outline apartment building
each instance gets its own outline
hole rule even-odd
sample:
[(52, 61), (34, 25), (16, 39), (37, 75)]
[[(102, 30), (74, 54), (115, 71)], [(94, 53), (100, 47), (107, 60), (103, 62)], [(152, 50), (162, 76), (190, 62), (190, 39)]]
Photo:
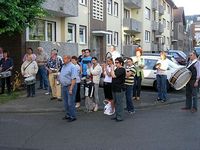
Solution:
[[(134, 51), (137, 46), (137, 45), (141, 45), (144, 51), (149, 52), (153, 52), (170, 49), (171, 45), (172, 33), (171, 33), (173, 25), (173, 9), (176, 5), (170, 0), (129, 0), (124, 0), (124, 29), (123, 27), (124, 35), (124, 51), (127, 55), (132, 54), (134, 54)], [(128, 21), (129, 25), (126, 25)]]
[(72, 55), (77, 54), (78, 50), (78, 44), (69, 40), (69, 37), (72, 35), (67, 33), (69, 32), (67, 31), (68, 27), (67, 21), (70, 17), (74, 17), (78, 16), (78, 0), (48, 0), (43, 3), (43, 8), (47, 10), (49, 14), (48, 16), (42, 19), (36, 19), (34, 26), (31, 28), (27, 28), (26, 33), (26, 47), (31, 47), (34, 49), (39, 46), (43, 47), (48, 53), (49, 55), (51, 50), (55, 48), (58, 49), (60, 55), (67, 54)]
[(186, 39), (186, 21), (184, 12), (184, 8), (182, 7), (178, 7), (180, 8), (175, 8), (174, 11), (174, 31), (173, 29), (174, 38), (172, 40), (172, 48), (174, 49), (181, 50), (185, 50), (186, 47), (188, 47), (188, 43)]
[(52, 16), (45, 17), (45, 19), (37, 20), (35, 27), (31, 29), (27, 29), (26, 36), (26, 47), (32, 46), (30, 47), (43, 46), (48, 52), (53, 48), (57, 48), (62, 56), (63, 53), (80, 55), (82, 49), (89, 48), (92, 50), (92, 55), (98, 57), (101, 61), (105, 59), (105, 55), (109, 50), (111, 45), (115, 45), (117, 50), (125, 55), (129, 56), (134, 55), (136, 46), (141, 45), (144, 51), (151, 52), (170, 49), (172, 36), (170, 31), (172, 30), (173, 12), (174, 3), (170, 0), (96, 0), (78, 0), (52, 1), (48, 0), (42, 5)]

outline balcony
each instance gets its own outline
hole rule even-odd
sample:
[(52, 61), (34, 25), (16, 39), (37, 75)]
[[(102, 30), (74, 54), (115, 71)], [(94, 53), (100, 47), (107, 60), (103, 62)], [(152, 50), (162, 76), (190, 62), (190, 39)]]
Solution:
[(158, 50), (158, 44), (152, 43), (151, 46), (151, 51), (153, 52), (157, 52)]
[(164, 6), (163, 5), (159, 5), (159, 15), (164, 15)]
[(124, 31), (127, 33), (140, 33), (141, 31), (141, 27), (142, 23), (141, 22), (136, 20), (132, 18), (124, 18), (123, 21)]
[(141, 8), (142, 5), (141, 0), (124, 0), (124, 5), (129, 8), (134, 8), (138, 9)]
[(47, 0), (42, 4), (44, 5), (42, 5), (44, 9), (45, 9), (51, 14), (58, 17), (74, 17), (78, 16), (78, 0)]
[(38, 47), (43, 47), (45, 51), (46, 51), (49, 56), (52, 49), (58, 49), (59, 55), (62, 56), (65, 54), (73, 56), (71, 55), (78, 55), (78, 44), (76, 43), (59, 42), (44, 41), (26, 41), (26, 48), (30, 47), (34, 49), (35, 51), (37, 48)]
[(158, 0), (152, 0), (152, 10), (158, 10)]
[(135, 51), (138, 46), (139, 45), (124, 45), (123, 48), (123, 55), (127, 56), (131, 56), (129, 57), (134, 56), (135, 56)]
[(152, 23), (152, 31), (158, 31), (159, 23), (157, 21), (153, 20)]

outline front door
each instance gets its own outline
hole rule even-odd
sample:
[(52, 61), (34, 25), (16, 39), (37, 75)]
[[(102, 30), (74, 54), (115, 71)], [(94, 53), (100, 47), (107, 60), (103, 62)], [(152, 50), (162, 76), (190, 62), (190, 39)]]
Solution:
[(105, 36), (95, 36), (94, 51), (95, 49), (94, 53), (95, 51), (95, 54), (99, 61), (100, 62), (104, 61), (106, 53), (106, 51), (104, 47), (104, 41), (103, 43), (104, 37)]

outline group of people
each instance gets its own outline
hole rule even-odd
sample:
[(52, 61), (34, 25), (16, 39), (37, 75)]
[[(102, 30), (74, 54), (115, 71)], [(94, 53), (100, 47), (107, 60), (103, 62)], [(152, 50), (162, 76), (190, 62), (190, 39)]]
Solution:
[[(90, 49), (84, 49), (79, 57), (75, 56), (63, 55), (63, 57), (58, 55), (58, 50), (52, 49), (49, 57), (42, 47), (37, 47), (37, 52), (35, 55), (32, 48), (28, 48), (26, 53), (23, 58), (23, 63), (21, 66), (21, 73), (27, 86), (27, 97), (35, 97), (35, 89), (36, 77), (37, 73), (40, 81), (38, 89), (43, 89), (47, 91), (46, 93), (51, 95), (50, 99), (60, 101), (64, 100), (65, 114), (63, 118), (71, 122), (76, 120), (76, 108), (80, 107), (81, 97), (81, 85), (83, 85), (86, 110), (89, 112), (98, 111), (99, 105), (99, 85), (101, 77), (104, 76), (104, 84), (103, 84), (105, 100), (111, 103), (111, 108), (108, 115), (116, 114), (112, 119), (118, 122), (124, 120), (124, 109), (123, 102), (124, 96), (126, 101), (126, 109), (129, 114), (135, 114), (135, 109), (133, 104), (133, 100), (139, 101), (141, 93), (141, 83), (144, 76), (143, 69), (145, 65), (142, 57), (142, 49), (136, 49), (136, 57), (132, 58), (127, 58), (125, 61), (116, 50), (112, 45), (111, 50), (112, 57), (106, 58), (106, 62), (100, 65), (97, 57), (92, 57)], [(200, 76), (199, 61), (197, 61), (196, 53), (192, 52), (190, 54), (190, 63), (187, 67), (192, 73), (192, 77), (186, 87), (186, 106), (182, 109), (187, 110), (189, 109), (193, 112), (197, 111), (197, 89)], [(166, 60), (166, 54), (163, 50), (160, 54), (161, 59), (156, 63), (155, 68), (157, 70), (156, 81), (157, 79), (158, 98), (155, 100), (164, 102), (167, 101), (167, 78), (166, 71), (169, 66)], [(11, 71), (13, 68), (13, 60), (9, 57), (9, 53), (7, 51), (3, 51), (3, 57), (0, 61), (0, 66), (1, 72)], [(1, 78), (2, 89), (1, 93), (4, 93), (5, 87), (5, 82), (7, 85), (8, 93), (11, 93), (11, 75), (6, 77)]]

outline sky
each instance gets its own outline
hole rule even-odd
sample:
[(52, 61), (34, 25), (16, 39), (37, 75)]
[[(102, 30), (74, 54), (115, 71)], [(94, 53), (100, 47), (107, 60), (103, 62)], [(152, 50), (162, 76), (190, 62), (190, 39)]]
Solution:
[(200, 15), (200, 0), (173, 0), (177, 7), (184, 7), (185, 16), (186, 15)]

